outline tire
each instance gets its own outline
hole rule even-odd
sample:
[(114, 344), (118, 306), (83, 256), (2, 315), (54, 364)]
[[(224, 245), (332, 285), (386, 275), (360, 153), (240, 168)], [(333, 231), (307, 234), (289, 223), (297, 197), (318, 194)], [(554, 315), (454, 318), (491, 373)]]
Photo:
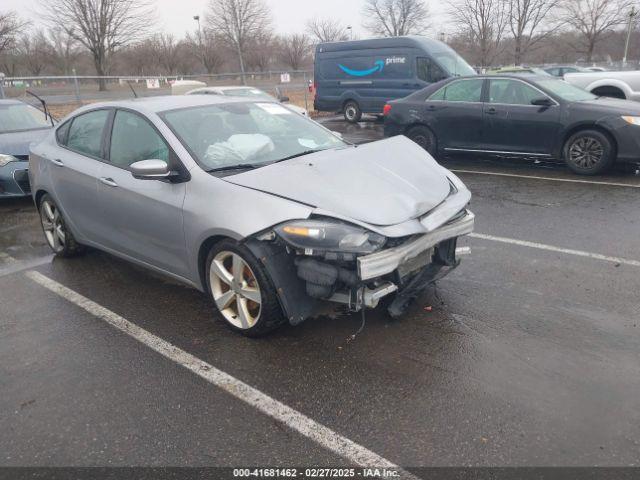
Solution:
[(434, 134), (428, 127), (424, 126), (414, 126), (407, 131), (406, 136), (424, 149), (435, 158), (437, 150), (437, 140)]
[(41, 197), (38, 207), (40, 215), (41, 225), (48, 245), (57, 256), (67, 258), (76, 256), (83, 252), (83, 246), (78, 243), (72, 233), (67, 227), (63, 217), (55, 202), (50, 195), (46, 194)]
[[(206, 260), (206, 275), (208, 291), (215, 305), (218, 312), (230, 329), (248, 337), (260, 337), (283, 325), (286, 321), (279, 303), (276, 291), (265, 269), (248, 248), (231, 239), (226, 239), (212, 246)], [(241, 280), (234, 276), (234, 272), (240, 272)]]
[(612, 166), (616, 156), (615, 148), (609, 137), (605, 134), (597, 130), (582, 130), (573, 134), (565, 143), (563, 150), (564, 161), (573, 172), (583, 175), (596, 175), (604, 172)]
[(362, 112), (357, 102), (352, 100), (346, 102), (343, 109), (344, 115), (345, 120), (350, 123), (356, 123), (360, 121), (362, 117)]

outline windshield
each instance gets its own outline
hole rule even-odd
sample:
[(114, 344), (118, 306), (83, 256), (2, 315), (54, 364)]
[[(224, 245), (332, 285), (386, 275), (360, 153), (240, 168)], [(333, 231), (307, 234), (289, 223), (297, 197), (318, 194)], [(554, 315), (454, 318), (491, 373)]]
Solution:
[(250, 97), (249, 98), (261, 100), (273, 101), (277, 100), (275, 98), (265, 92), (258, 89), (252, 88), (235, 88), (233, 89), (223, 89), (222, 91), (225, 96)]
[(459, 76), (476, 75), (475, 71), (465, 60), (452, 50), (450, 51), (433, 52), (431, 55), (437, 63), (447, 71), (451, 76)]
[(545, 79), (543, 80), (538, 80), (537, 84), (551, 93), (567, 101), (582, 101), (593, 100), (598, 97), (586, 91), (572, 85), (562, 80), (556, 79)]
[(345, 142), (319, 125), (277, 103), (228, 103), (185, 108), (164, 112), (160, 116), (205, 170), (220, 170), (242, 167), (251, 168), (261, 166), (290, 157), (310, 152), (345, 146)]
[(43, 112), (27, 104), (10, 104), (8, 105), (0, 105), (0, 133), (13, 132), (48, 128), (52, 125)]

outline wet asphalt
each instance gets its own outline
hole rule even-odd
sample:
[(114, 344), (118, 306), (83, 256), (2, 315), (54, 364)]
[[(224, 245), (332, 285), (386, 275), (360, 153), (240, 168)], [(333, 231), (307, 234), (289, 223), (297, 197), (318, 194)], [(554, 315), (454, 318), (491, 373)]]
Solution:
[[(23, 273), (34, 269), (395, 463), (405, 467), (457, 465), (504, 466), (638, 465), (640, 461), (640, 264), (640, 224), (640, 176), (619, 171), (583, 182), (560, 166), (523, 160), (443, 159), (472, 190), (477, 233), (551, 246), (551, 250), (475, 237), (460, 241), (472, 249), (459, 268), (421, 296), (402, 320), (390, 320), (382, 310), (368, 311), (365, 330), (353, 341), (347, 340), (360, 326), (359, 314), (314, 318), (297, 327), (286, 327), (263, 339), (250, 340), (230, 332), (213, 313), (213, 304), (202, 294), (95, 250), (77, 259), (53, 259), (45, 244), (31, 200), (0, 201), (0, 404), (0, 466), (37, 465), (149, 465), (153, 466), (344, 465), (351, 463), (239, 401), (27, 278)], [(323, 122), (355, 143), (380, 139), (381, 125), (371, 120), (354, 126), (330, 117)], [(577, 250), (607, 258), (571, 254), (565, 250)]]

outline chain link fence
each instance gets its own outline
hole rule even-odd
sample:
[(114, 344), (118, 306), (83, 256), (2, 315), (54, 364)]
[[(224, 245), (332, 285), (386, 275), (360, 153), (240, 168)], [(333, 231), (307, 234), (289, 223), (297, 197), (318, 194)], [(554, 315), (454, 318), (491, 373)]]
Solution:
[[(31, 92), (45, 100), (55, 116), (63, 116), (81, 105), (102, 101), (134, 98), (134, 93), (139, 97), (165, 95), (171, 95), (171, 85), (178, 80), (196, 80), (210, 86), (235, 86), (246, 85), (258, 88), (276, 97), (287, 96), (292, 103), (309, 110), (313, 109), (313, 99), (309, 89), (313, 76), (313, 71), (268, 71), (264, 72), (228, 73), (220, 74), (153, 76), (42, 76), (0, 77), (0, 98), (13, 98), (34, 101), (28, 92)], [(101, 79), (107, 89), (100, 91), (99, 86)]]

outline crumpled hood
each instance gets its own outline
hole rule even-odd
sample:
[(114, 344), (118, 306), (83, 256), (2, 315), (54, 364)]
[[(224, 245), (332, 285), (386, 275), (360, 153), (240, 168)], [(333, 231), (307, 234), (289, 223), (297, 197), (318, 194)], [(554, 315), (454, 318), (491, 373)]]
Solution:
[(358, 146), (318, 152), (236, 175), (224, 177), (225, 181), (297, 201), (336, 214), (374, 225), (384, 226), (397, 224), (422, 215), (440, 204), (450, 193), (450, 184), (445, 171), (426, 151), (404, 136), (398, 136)]
[(24, 156), (29, 155), (29, 147), (32, 143), (41, 141), (50, 131), (50, 129), (46, 129), (30, 130), (26, 131), (9, 133), (0, 133), (0, 154), (15, 155)]

